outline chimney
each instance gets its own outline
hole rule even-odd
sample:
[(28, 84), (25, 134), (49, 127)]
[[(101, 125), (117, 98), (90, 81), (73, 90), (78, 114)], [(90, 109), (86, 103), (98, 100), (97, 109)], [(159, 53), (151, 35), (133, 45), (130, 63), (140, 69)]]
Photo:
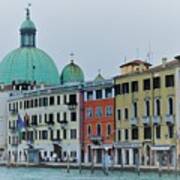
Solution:
[(165, 68), (166, 67), (167, 59), (168, 58), (164, 57), (162, 59), (162, 67)]

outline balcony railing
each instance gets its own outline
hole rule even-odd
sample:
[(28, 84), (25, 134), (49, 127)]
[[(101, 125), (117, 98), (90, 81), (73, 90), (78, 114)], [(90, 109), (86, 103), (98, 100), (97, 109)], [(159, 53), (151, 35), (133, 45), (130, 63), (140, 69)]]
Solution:
[(77, 106), (77, 102), (70, 102), (68, 103), (67, 104), (68, 108), (71, 112), (72, 111), (76, 110)]
[(53, 139), (55, 138), (51, 139), (52, 143), (56, 145), (60, 145), (62, 141), (62, 139), (58, 138)]
[(156, 124), (160, 124), (161, 120), (161, 117), (159, 116), (154, 116), (153, 119), (153, 124), (158, 125)]
[(165, 120), (167, 124), (174, 124), (175, 120), (174, 115), (166, 115)]
[(11, 146), (16, 147), (18, 146), (18, 142), (12, 142)]
[(58, 121), (63, 129), (65, 129), (67, 127), (68, 121), (66, 120), (61, 120), (59, 121)]
[(101, 136), (97, 135), (92, 135), (90, 138), (91, 141), (95, 144), (101, 144), (103, 139), (102, 138)]
[(143, 124), (148, 125), (150, 125), (150, 116), (144, 116), (143, 119)]
[(9, 127), (9, 129), (11, 132), (12, 133), (16, 133), (17, 129), (15, 126), (11, 126), (13, 127)]
[(131, 125), (137, 126), (136, 125), (138, 124), (138, 120), (137, 117), (132, 117), (130, 121)]
[(46, 121), (45, 123), (50, 126), (52, 126), (56, 123), (52, 120), (48, 120), (50, 121)]
[(18, 113), (18, 109), (13, 108), (9, 110), (12, 116), (13, 115), (17, 115)]

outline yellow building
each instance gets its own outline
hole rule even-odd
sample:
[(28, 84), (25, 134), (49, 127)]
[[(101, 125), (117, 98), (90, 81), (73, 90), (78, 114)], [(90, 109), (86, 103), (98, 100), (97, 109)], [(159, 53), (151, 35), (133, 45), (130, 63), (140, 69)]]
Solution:
[(117, 164), (126, 165), (133, 165), (137, 164), (148, 165), (170, 165), (175, 166), (180, 153), (178, 148), (179, 140), (179, 120), (180, 114), (179, 110), (180, 89), (179, 91), (180, 83), (180, 60), (177, 56), (173, 61), (167, 62), (166, 58), (162, 58), (162, 64), (151, 68), (149, 63), (137, 60), (125, 64), (120, 67), (121, 71), (120, 75), (114, 78), (115, 84), (116, 98), (115, 102), (116, 106), (116, 131), (115, 154), (116, 159), (115, 160)]

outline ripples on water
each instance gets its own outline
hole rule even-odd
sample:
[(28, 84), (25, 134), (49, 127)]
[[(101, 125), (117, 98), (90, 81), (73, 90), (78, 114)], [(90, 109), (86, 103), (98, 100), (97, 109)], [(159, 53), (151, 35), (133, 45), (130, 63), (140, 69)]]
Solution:
[(58, 169), (28, 168), (0, 168), (0, 180), (180, 180), (180, 176), (176, 176), (173, 174), (165, 174), (164, 172), (160, 178), (159, 175), (155, 173), (142, 173), (139, 177), (137, 173), (129, 172), (116, 171), (110, 172), (109, 176), (105, 176), (103, 172), (98, 170), (91, 174), (91, 172), (87, 170), (82, 170), (81, 176), (78, 170), (71, 170), (70, 173), (67, 173), (66, 170), (62, 169)]

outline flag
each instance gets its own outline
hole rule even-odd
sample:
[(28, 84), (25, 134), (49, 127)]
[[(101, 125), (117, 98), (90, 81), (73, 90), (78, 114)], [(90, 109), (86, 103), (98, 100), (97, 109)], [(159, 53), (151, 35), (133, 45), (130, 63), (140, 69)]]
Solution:
[(24, 122), (19, 114), (18, 115), (17, 125), (18, 131), (21, 131), (24, 127)]
[(19, 113), (18, 115), (17, 123), (18, 137), (18, 143), (20, 143), (22, 139), (22, 132), (21, 131), (24, 127), (24, 122), (21, 117)]

